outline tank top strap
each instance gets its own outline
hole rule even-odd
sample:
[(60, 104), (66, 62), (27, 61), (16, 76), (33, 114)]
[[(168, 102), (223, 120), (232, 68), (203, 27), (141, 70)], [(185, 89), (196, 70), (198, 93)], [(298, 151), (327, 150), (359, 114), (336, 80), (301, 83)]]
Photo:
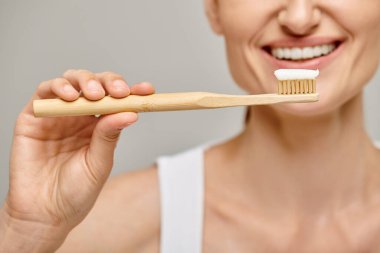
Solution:
[(374, 140), (374, 144), (379, 150), (380, 148), (380, 140), (376, 140), (375, 142)]
[(160, 253), (202, 253), (203, 226), (204, 206), (204, 151), (206, 144), (185, 152), (171, 156), (165, 156), (159, 157), (157, 161), (160, 192), (161, 196), (161, 234)]

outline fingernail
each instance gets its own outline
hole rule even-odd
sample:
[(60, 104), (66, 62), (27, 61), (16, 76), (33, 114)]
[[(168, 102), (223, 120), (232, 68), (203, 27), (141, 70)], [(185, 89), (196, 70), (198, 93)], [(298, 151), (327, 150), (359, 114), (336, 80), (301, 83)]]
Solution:
[(74, 93), (76, 91), (71, 85), (67, 84), (66, 83), (63, 87), (63, 92), (66, 93)]
[(114, 88), (114, 89), (119, 90), (126, 90), (127, 88), (127, 84), (122, 80), (115, 80), (115, 82), (114, 80), (112, 84)]
[(90, 80), (87, 84), (87, 89), (91, 92), (96, 92), (96, 93), (101, 91), (101, 86), (98, 82), (94, 80)]

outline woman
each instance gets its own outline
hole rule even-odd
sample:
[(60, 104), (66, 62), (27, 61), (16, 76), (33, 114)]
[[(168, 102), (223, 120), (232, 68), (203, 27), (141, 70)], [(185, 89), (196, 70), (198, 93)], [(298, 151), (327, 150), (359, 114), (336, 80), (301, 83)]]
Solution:
[[(317, 103), (251, 107), (245, 128), (238, 136), (224, 143), (201, 147), (170, 158), (159, 158), (158, 164), (139, 172), (129, 173), (106, 181), (112, 167), (113, 155), (120, 131), (137, 120), (135, 113), (120, 113), (99, 118), (89, 117), (54, 119), (35, 119), (32, 114), (32, 101), (27, 105), (17, 120), (10, 166), (11, 173), (9, 194), (1, 211), (0, 235), (2, 252), (235, 252), (380, 252), (380, 152), (369, 138), (364, 128), (362, 106), (362, 90), (377, 68), (380, 55), (380, 0), (349, 0), (345, 1), (311, 0), (205, 0), (207, 14), (213, 30), (225, 38), (230, 70), (237, 84), (249, 93), (269, 93), (274, 91), (273, 70), (280, 68), (320, 69), (321, 74), (317, 84), (321, 100)], [(122, 77), (114, 73), (93, 73), (81, 70), (69, 70), (60, 78), (43, 82), (32, 99), (58, 97), (70, 101), (75, 100), (81, 90), (87, 99), (98, 100), (107, 93), (115, 97), (124, 97), (130, 94), (144, 95), (154, 93), (153, 87), (146, 83), (137, 84), (129, 89)]]

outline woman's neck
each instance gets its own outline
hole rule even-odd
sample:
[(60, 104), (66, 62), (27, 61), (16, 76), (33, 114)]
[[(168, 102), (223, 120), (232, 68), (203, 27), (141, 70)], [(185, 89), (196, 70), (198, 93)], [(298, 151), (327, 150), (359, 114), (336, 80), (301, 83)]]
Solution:
[(262, 207), (266, 206), (276, 212), (284, 208), (296, 211), (304, 211), (310, 214), (342, 207), (357, 201), (361, 201), (367, 196), (372, 170), (370, 170), (375, 150), (365, 131), (362, 108), (362, 99), (361, 95), (350, 101), (337, 111), (317, 118), (296, 118), (280, 117), (269, 107), (259, 107), (251, 108), (251, 117), (243, 133), (226, 145), (225, 168), (224, 174), (228, 179), (225, 184), (239, 185), (242, 199), (251, 198)]

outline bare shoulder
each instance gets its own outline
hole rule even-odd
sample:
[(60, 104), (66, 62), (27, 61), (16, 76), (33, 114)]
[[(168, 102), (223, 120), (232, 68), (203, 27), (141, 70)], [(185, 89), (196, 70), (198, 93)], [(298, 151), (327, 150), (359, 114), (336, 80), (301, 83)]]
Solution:
[(104, 187), (93, 209), (82, 223), (72, 231), (59, 252), (73, 252), (73, 250), (84, 253), (89, 252), (93, 253), (100, 252), (158, 252), (159, 235), (160, 225), (160, 207), (157, 169), (154, 165), (146, 169), (127, 173), (111, 178)]

